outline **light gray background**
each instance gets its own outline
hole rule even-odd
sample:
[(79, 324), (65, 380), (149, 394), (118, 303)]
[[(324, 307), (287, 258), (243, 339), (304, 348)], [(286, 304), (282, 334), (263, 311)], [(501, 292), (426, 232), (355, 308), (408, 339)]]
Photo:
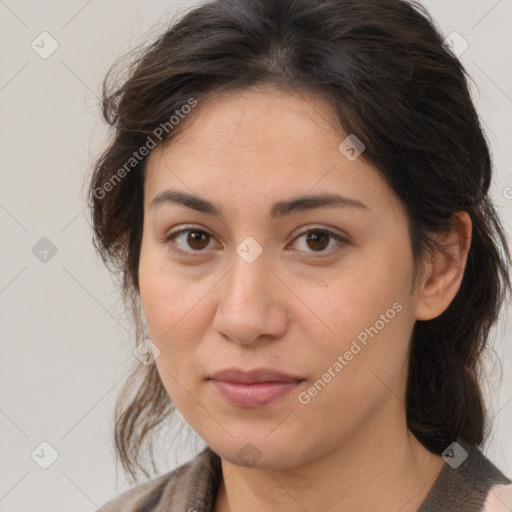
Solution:
[[(129, 487), (121, 470), (116, 470), (112, 453), (111, 426), (114, 401), (132, 361), (133, 340), (115, 286), (93, 251), (83, 192), (84, 177), (100, 148), (106, 131), (99, 120), (97, 94), (104, 73), (118, 55), (142, 40), (142, 35), (156, 23), (168, 20), (195, 2), (150, 1), (40, 1), (0, 0), (0, 106), (2, 115), (0, 213), (2, 248), (0, 284), (1, 320), (1, 404), (0, 411), (1, 447), (0, 510), (9, 512), (90, 511)], [(510, 172), (512, 120), (512, 1), (463, 0), (453, 1), (430, 0), (424, 2), (446, 35), (455, 30), (467, 40), (470, 48), (460, 57), (477, 84), (473, 93), (491, 143), (497, 172), (492, 193), (510, 236), (511, 231), (512, 179)], [(491, 358), (492, 380), (486, 391), (494, 421), (492, 436), (484, 451), (508, 476), (512, 476), (512, 378), (511, 315), (507, 314), (496, 329), (496, 357), (503, 365), (502, 380)], [(160, 469), (162, 473), (189, 459), (204, 444), (192, 434), (188, 443), (185, 430), (178, 439), (161, 446)], [(42, 59), (31, 47), (31, 43), (42, 31), (48, 31), (60, 46), (48, 59)], [(47, 469), (40, 468), (30, 456), (43, 440), (51, 444), (59, 454), (57, 460)], [(41, 237), (48, 237), (59, 250), (46, 264), (38, 260), (31, 250)]]

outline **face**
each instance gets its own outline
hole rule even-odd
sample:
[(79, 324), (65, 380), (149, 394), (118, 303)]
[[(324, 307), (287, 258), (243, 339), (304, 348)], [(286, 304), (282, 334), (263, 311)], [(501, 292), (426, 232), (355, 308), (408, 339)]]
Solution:
[[(260, 467), (277, 468), (292, 467), (331, 453), (358, 436), (395, 428), (403, 414), (409, 340), (415, 320), (416, 295), (411, 293), (413, 264), (406, 217), (399, 200), (375, 168), (361, 157), (351, 160), (337, 147), (347, 137), (337, 125), (325, 99), (262, 88), (213, 98), (200, 104), (184, 121), (186, 129), (168, 147), (157, 146), (148, 158), (144, 189), (144, 226), (139, 268), (140, 296), (151, 340), (161, 351), (156, 363), (161, 380), (176, 407), (199, 436), (222, 457), (236, 464), (247, 462), (247, 454)], [(267, 368), (291, 376), (291, 380), (267, 373), (259, 374), (261, 383), (229, 383), (229, 376), (212, 379), (218, 371), (236, 368), (243, 372)], [(211, 203), (218, 211), (200, 211), (199, 202), (182, 203), (174, 192), (193, 195)], [(285, 204), (301, 197), (339, 195), (341, 200), (313, 207), (313, 201)]]

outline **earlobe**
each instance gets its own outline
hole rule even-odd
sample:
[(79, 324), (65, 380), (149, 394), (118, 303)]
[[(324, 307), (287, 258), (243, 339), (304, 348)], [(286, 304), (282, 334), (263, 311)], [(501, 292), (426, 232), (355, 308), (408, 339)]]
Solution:
[(469, 213), (462, 211), (454, 214), (450, 232), (435, 236), (441, 247), (428, 263), (424, 278), (419, 288), (418, 301), (416, 307), (416, 320), (430, 320), (439, 316), (446, 310), (455, 297), (460, 287), (465, 269), (472, 236), (472, 222)]

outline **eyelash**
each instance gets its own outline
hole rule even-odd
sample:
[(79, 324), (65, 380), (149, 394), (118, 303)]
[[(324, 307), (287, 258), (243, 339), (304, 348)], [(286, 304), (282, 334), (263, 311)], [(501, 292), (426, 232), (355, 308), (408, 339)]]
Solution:
[[(316, 233), (327, 234), (332, 239), (338, 242), (337, 246), (329, 251), (311, 252), (314, 258), (319, 257), (314, 254), (318, 254), (320, 258), (324, 255), (331, 255), (338, 252), (349, 243), (343, 236), (324, 228), (308, 228), (300, 231), (293, 241), (308, 233)], [(195, 232), (205, 234), (210, 237), (215, 238), (208, 231), (198, 228), (189, 226), (185, 228), (167, 235), (162, 241), (164, 243), (172, 242), (178, 236), (184, 233), (191, 232)], [(178, 248), (174, 243), (170, 244), (171, 249), (179, 254), (195, 257), (195, 256), (199, 256), (206, 251), (206, 249), (193, 251), (195, 250), (188, 251)]]

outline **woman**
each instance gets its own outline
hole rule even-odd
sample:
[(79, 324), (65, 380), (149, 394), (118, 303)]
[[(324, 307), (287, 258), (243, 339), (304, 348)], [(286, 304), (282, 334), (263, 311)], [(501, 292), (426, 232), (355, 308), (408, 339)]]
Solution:
[(479, 383), (480, 358), (510, 285), (507, 241), (488, 194), (491, 177), (489, 150), (469, 93), (464, 69), (420, 5), (397, 0), (217, 0), (192, 10), (140, 54), (121, 84), (105, 83), (103, 113), (116, 134), (94, 168), (90, 189), (96, 247), (106, 262), (123, 275), (123, 288), (138, 322), (138, 365), (116, 413), (116, 449), (128, 474), (142, 468), (141, 454), (153, 431), (176, 408), (208, 446), (189, 463), (125, 492), (102, 507), (102, 511), (322, 511), (347, 510), (454, 511), (507, 510), (511, 482), (480, 451), (486, 432), (485, 410)]

